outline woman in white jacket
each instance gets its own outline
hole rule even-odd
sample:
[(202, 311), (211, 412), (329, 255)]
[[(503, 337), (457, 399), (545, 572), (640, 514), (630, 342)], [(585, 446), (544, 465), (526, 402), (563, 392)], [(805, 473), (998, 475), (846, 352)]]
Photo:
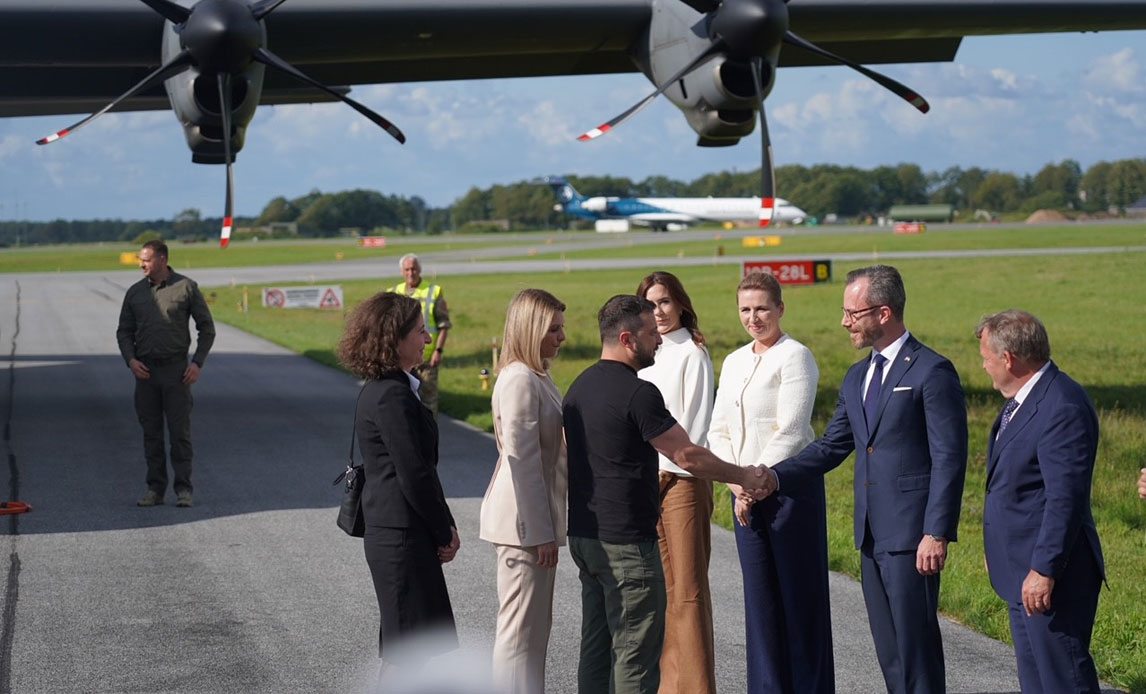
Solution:
[[(657, 528), (664, 572), (667, 601), (659, 694), (713, 694), (715, 690), (715, 664), (712, 609), (708, 570), (711, 549), (710, 520), (713, 508), (712, 483), (692, 476), (661, 455), (659, 459), (661, 514)], [(661, 392), (667, 409), (686, 431), (693, 442), (703, 447), (713, 406), (714, 372), (691, 301), (677, 277), (668, 272), (655, 272), (642, 279), (636, 294), (654, 303), (654, 318), (663, 343), (657, 348), (654, 365), (638, 371), (639, 377), (655, 384)]]
[[(731, 484), (737, 545), (742, 568), (745, 602), (748, 693), (830, 694), (835, 691), (827, 572), (826, 513), (823, 481), (794, 496), (784, 496), (782, 491), (758, 503)], [(717, 456), (743, 466), (762, 464), (772, 466), (800, 451), (815, 438), (810, 422), (818, 384), (818, 369), (808, 348), (783, 333), (779, 324), (784, 311), (780, 285), (771, 274), (751, 273), (736, 288), (740, 320), (753, 341), (730, 354), (723, 363), (708, 440), (709, 447)]]
[(546, 656), (552, 621), (552, 604), (559, 545), (565, 545), (567, 509), (567, 465), (562, 423), (562, 397), (547, 369), (564, 341), (564, 304), (551, 294), (539, 289), (524, 289), (515, 296), (508, 308), (498, 377), (492, 397), (493, 422), (499, 457), (480, 509), (480, 538), (495, 544), (499, 606), (493, 655), (493, 672), (508, 694), (541, 694), (544, 690)]

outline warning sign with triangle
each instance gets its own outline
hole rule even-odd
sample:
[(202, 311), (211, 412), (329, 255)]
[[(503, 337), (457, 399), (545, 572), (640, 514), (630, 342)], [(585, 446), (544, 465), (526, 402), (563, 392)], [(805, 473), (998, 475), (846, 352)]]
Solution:
[(326, 309), (337, 309), (342, 308), (342, 301), (336, 293), (333, 287), (328, 287), (320, 301), (320, 307)]

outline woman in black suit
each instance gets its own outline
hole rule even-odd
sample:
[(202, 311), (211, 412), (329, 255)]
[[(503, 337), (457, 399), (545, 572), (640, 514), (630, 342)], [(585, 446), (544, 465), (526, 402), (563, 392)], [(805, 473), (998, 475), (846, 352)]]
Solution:
[[(457, 648), (456, 629), (441, 564), (452, 560), (461, 544), (435, 468), (438, 461), (438, 430), (433, 416), (417, 396), (419, 381), (409, 372), (422, 362), (423, 348), (430, 340), (418, 300), (382, 292), (361, 303), (349, 318), (338, 348), (340, 360), (351, 372), (366, 380), (358, 400), (355, 425), (365, 479), (361, 498), (365, 523), (364, 549), (375, 587), (380, 612), (379, 649), (384, 675), (389, 667)], [(430, 631), (440, 632), (429, 644), (418, 644), (417, 656), (395, 648), (404, 637)]]

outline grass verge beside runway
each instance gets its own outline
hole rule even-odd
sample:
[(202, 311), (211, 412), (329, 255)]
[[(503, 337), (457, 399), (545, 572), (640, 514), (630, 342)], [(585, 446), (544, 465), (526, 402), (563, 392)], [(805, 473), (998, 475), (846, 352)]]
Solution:
[[(1003, 401), (982, 370), (973, 328), (982, 315), (1013, 306), (1031, 310), (1047, 323), (1056, 363), (1087, 388), (1099, 411), (1102, 432), (1092, 500), (1107, 561), (1109, 586), (1102, 594), (1092, 648), (1103, 680), (1146, 694), (1146, 602), (1141, 599), (1142, 576), (1146, 576), (1146, 503), (1138, 499), (1133, 483), (1146, 458), (1146, 328), (1141, 318), (1146, 295), (1140, 253), (1034, 258), (919, 260), (898, 262), (908, 287), (907, 324), (916, 336), (954, 361), (967, 394), (970, 429), (970, 455), (959, 542), (953, 545), (943, 580), (941, 608), (945, 614), (993, 637), (1010, 640), (1005, 607), (991, 590), (984, 567), (981, 529), (988, 430)], [(554, 364), (553, 375), (562, 391), (599, 353), (595, 311), (610, 295), (633, 291), (645, 271), (672, 268), (654, 261), (643, 269), (565, 273), (441, 277), (454, 319), (441, 378), (443, 410), (476, 426), (490, 428), (489, 392), (480, 389), (479, 369), (490, 367), (491, 338), (500, 338), (506, 303), (517, 290), (531, 286), (547, 288), (567, 303), (568, 340)], [(839, 384), (847, 368), (858, 358), (839, 323), (842, 283), (786, 289), (784, 330), (811, 348), (821, 373), (813, 426), (822, 433), (833, 410)], [(270, 310), (252, 306), (246, 315), (236, 310), (241, 288), (221, 288), (213, 309), (217, 318), (329, 364), (345, 316), (340, 312)], [(718, 371), (726, 354), (747, 341), (736, 315), (733, 290), (739, 277), (736, 266), (674, 269), (692, 295)], [(850, 460), (828, 475), (829, 545), (832, 568), (858, 577), (858, 556), (852, 541), (852, 467)], [(342, 283), (351, 305), (397, 280), (386, 278), (371, 282)], [(728, 526), (727, 498), (721, 495), (717, 520)], [(837, 278), (850, 268), (835, 267)], [(257, 298), (259, 287), (250, 287), (250, 295)]]
[[(638, 238), (619, 236), (617, 247), (546, 253), (542, 246), (537, 249), (536, 259), (639, 258), (655, 255), (663, 258), (710, 257), (721, 255), (759, 255), (764, 259), (774, 255), (849, 253), (871, 253), (875, 255), (887, 252), (1090, 247), (1146, 247), (1146, 225), (1117, 225), (1105, 224), (1062, 227), (994, 227), (930, 231), (921, 235), (896, 235), (887, 230), (857, 231), (829, 234), (802, 234), (800, 229), (779, 229), (760, 232), (759, 236), (780, 236), (780, 246), (745, 247), (740, 236), (730, 237), (719, 231), (713, 231), (710, 239), (670, 241), (651, 247)], [(523, 258), (506, 256), (506, 260)]]
[[(191, 244), (169, 242), (172, 266), (182, 271), (195, 268), (260, 266), (349, 261), (386, 257), (399, 258), (402, 254), (411, 252), (419, 254), (464, 250), (524, 244), (544, 245), (545, 239), (553, 235), (538, 234), (537, 238), (517, 239), (499, 238), (495, 235), (447, 237), (387, 237), (388, 245), (383, 248), (365, 248), (358, 245), (356, 239), (303, 239), (287, 241), (235, 241), (226, 249), (220, 249), (216, 240)], [(127, 243), (105, 243), (0, 249), (0, 273), (25, 272), (56, 272), (112, 270), (138, 268), (138, 263), (121, 264), (119, 254), (138, 252), (139, 246)]]

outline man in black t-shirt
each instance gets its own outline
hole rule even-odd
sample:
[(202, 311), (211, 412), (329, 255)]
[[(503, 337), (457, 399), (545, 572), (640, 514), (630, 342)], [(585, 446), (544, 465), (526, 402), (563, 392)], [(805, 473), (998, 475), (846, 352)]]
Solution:
[(772, 479), (761, 466), (742, 468), (723, 461), (694, 443), (666, 409), (658, 388), (637, 377), (637, 370), (651, 365), (661, 340), (653, 316), (653, 304), (632, 295), (617, 295), (604, 304), (598, 315), (602, 341), (602, 359), (584, 371), (573, 383), (564, 400), (563, 415), (569, 462), (569, 546), (582, 583), (582, 635), (578, 673), (579, 694), (656, 694), (659, 684), (666, 595), (656, 529), (659, 512), (658, 451), (696, 477), (738, 484), (762, 497), (769, 492)]

